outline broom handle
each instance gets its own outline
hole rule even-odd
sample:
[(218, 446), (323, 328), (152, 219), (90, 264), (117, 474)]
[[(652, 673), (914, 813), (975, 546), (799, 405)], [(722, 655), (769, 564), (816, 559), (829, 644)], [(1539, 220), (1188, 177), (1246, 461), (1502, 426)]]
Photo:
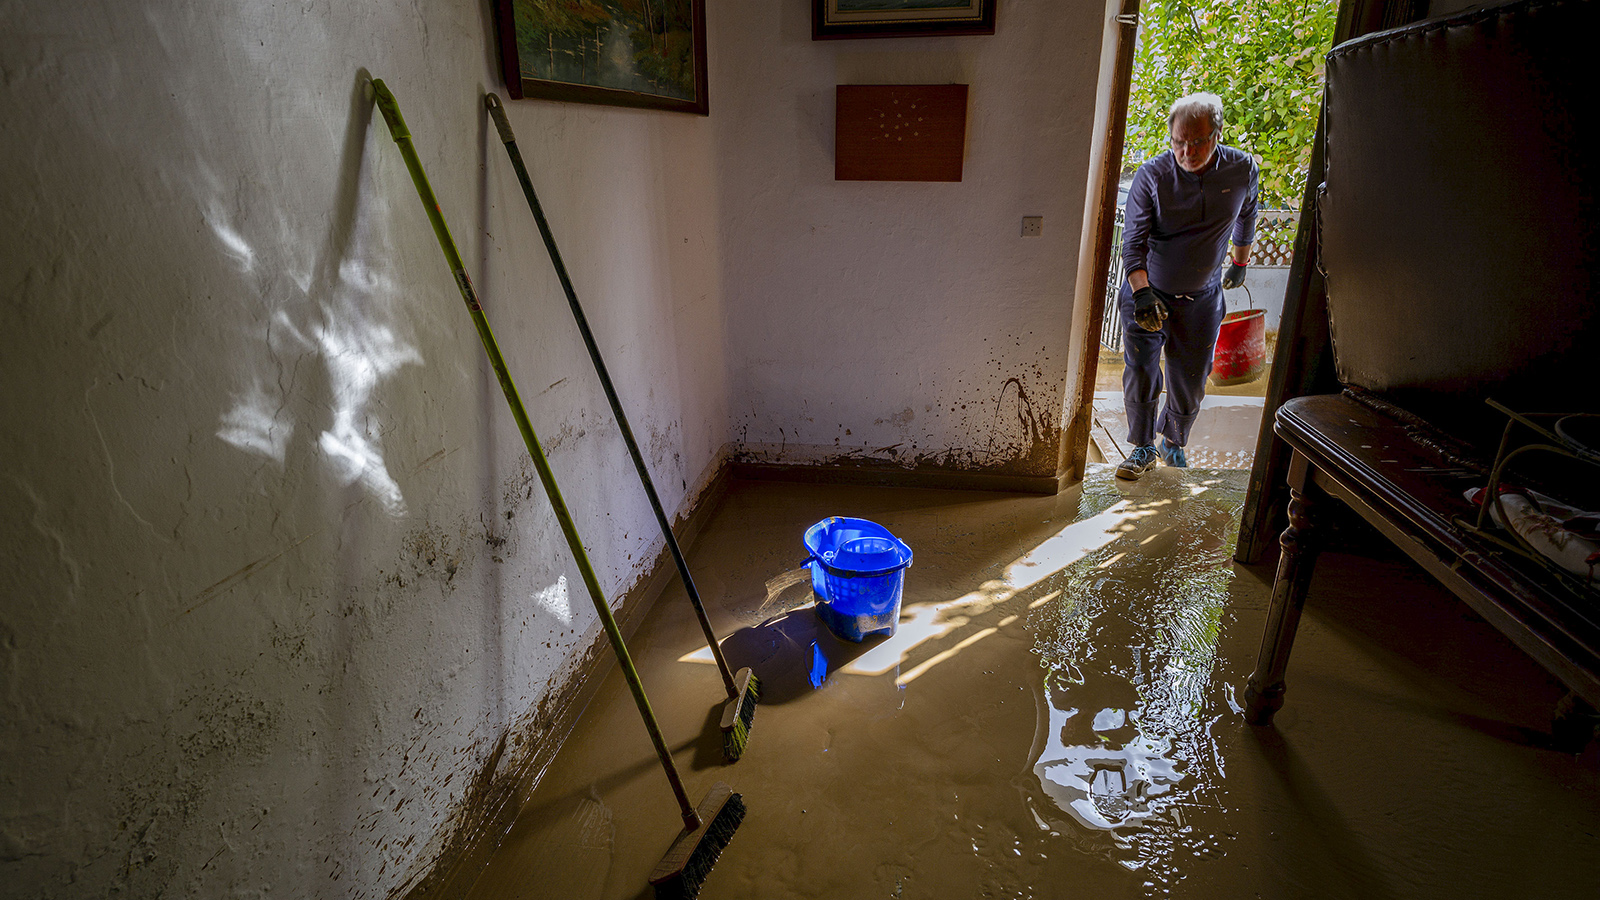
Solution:
[(730, 697), (737, 697), (738, 689), (690, 573), (685, 557), (674, 535), (624, 411), (567, 271), (519, 150), (511, 127), (498, 96), (492, 92), (485, 95), (485, 102), (507, 151), (567, 299), (579, 331), (594, 365), (604, 392), (617, 420), (621, 433), (711, 650)]
[(574, 524), (477, 298), (412, 142), (395, 98), (379, 78), (371, 82), (378, 106), (403, 157), (480, 338), (585, 583), (680, 806), (686, 829), (692, 832), (700, 826), (699, 818), (687, 795), (657, 723), (639, 677)]

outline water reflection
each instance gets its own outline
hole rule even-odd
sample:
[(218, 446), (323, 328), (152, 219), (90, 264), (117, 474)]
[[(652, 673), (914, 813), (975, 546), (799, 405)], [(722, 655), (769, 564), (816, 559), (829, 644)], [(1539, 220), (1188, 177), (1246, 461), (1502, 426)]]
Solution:
[(827, 659), (818, 643), (813, 641), (810, 646), (812, 657), (810, 668), (808, 672), (808, 681), (813, 689), (820, 688), (827, 678), (828, 670), (828, 664)]
[(1039, 717), (1031, 768), (1038, 788), (1024, 793), (1038, 827), (1065, 838), (1075, 846), (1146, 874), (1148, 891), (1165, 891), (1182, 878), (1174, 857), (1221, 853), (1217, 838), (1195, 833), (1185, 822), (1184, 809), (1218, 805), (1223, 771), (1210, 730), (1226, 708), (1225, 687), (1212, 682), (1243, 488), (1243, 472), (1210, 477), (1200, 472), (1162, 472), (1131, 487), (1116, 486), (1109, 466), (1091, 473), (1084, 487), (1079, 519), (1091, 519), (1118, 504), (1163, 508), (1158, 530), (1133, 521), (1114, 541), (1093, 550), (1052, 577), (1060, 595), (1030, 612), (1029, 622), (1046, 675), (1038, 689)]

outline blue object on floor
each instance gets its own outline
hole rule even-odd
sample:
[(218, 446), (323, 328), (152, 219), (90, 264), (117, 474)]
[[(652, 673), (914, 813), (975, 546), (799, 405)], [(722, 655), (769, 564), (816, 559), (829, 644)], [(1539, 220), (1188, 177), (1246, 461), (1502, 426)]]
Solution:
[(817, 614), (835, 635), (857, 643), (872, 634), (893, 635), (898, 624), (905, 569), (912, 564), (912, 550), (880, 524), (859, 518), (829, 517), (806, 529), (803, 541), (810, 555), (804, 564), (810, 566)]

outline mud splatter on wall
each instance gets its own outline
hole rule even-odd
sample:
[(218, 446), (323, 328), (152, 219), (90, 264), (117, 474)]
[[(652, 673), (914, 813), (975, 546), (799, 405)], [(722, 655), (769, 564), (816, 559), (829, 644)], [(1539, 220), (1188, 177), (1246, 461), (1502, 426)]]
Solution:
[[(925, 384), (939, 399), (848, 425), (851, 413), (843, 402), (826, 405), (836, 420), (830, 433), (818, 427), (815, 415), (779, 428), (779, 443), (752, 440), (759, 415), (753, 412), (739, 427), (740, 440), (733, 457), (744, 462), (813, 465), (882, 464), (917, 470), (1053, 477), (1059, 452), (1061, 408), (1065, 381), (1064, 365), (1040, 346), (1027, 353), (993, 353), (976, 372), (945, 372), (952, 384), (936, 388)], [(806, 440), (813, 434), (831, 438), (830, 443), (818, 444)], [(948, 437), (959, 438), (955, 447), (944, 442)], [(1021, 340), (1012, 340), (1013, 350), (1021, 346)], [(862, 440), (875, 434), (883, 435), (876, 440)]]

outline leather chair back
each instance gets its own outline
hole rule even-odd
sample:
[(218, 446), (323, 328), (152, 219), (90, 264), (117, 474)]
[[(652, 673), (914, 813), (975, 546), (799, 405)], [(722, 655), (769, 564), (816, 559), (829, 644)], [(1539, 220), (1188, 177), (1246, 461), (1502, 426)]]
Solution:
[(1596, 412), (1600, 377), (1600, 225), (1600, 144), (1581, 136), (1600, 123), (1600, 3), (1544, 0), (1480, 10), (1367, 36), (1334, 48), (1327, 64), (1326, 181), (1320, 205), (1320, 262), (1326, 277), (1331, 332), (1340, 381), (1369, 389), (1491, 454), (1505, 418), (1482, 402), (1491, 397), (1519, 412)]

